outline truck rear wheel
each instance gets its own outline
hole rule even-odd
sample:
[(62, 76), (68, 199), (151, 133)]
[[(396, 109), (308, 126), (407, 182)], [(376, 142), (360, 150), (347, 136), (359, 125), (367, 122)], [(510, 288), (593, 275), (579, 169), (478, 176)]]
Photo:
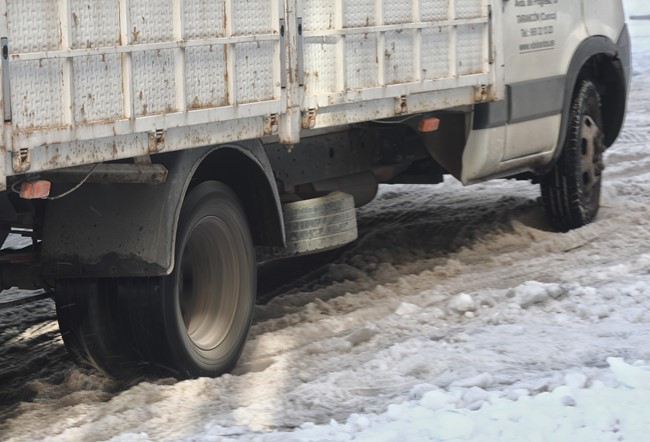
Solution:
[(204, 181), (189, 192), (181, 210), (177, 232), (174, 270), (169, 276), (149, 278), (108, 278), (93, 280), (65, 280), (57, 282), (56, 301), (59, 324), (66, 347), (77, 361), (88, 362), (111, 376), (121, 378), (146, 374), (170, 373), (180, 378), (219, 375), (232, 369), (241, 354), (251, 323), (256, 293), (256, 269), (253, 244), (244, 210), (233, 191), (222, 183)]
[(179, 222), (176, 246), (176, 262), (174, 272), (164, 279), (161, 312), (172, 364), (182, 377), (215, 376), (230, 370), (236, 363), (242, 351), (252, 319), (256, 294), (256, 276), (255, 253), (245, 213), (235, 194), (225, 185), (215, 182), (206, 182), (199, 185), (190, 192), (184, 203)]
[(604, 142), (600, 97), (592, 81), (583, 80), (579, 85), (574, 95), (570, 115), (566, 140), (560, 158), (551, 171), (541, 179), (542, 198), (546, 214), (553, 225), (564, 231), (584, 226), (594, 220), (599, 208), (602, 179)]
[(95, 279), (81, 279), (77, 280), (60, 280), (56, 282), (55, 300), (58, 323), (64, 343), (69, 353), (77, 364), (93, 366), (116, 377), (131, 375), (132, 367), (135, 356), (128, 344), (130, 327), (128, 316), (123, 314), (120, 300), (116, 295), (113, 284), (106, 281)]

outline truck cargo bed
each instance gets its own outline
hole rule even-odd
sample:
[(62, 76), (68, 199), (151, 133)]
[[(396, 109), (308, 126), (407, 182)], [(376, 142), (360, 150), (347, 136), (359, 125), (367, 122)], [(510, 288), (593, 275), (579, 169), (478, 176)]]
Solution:
[(3, 38), (2, 85), (5, 128), (2, 146), (6, 152), (6, 162), (0, 162), (0, 187), (5, 186), (6, 176), (220, 143), (278, 135), (282, 142), (294, 143), (308, 130), (461, 105), (489, 99), (493, 91), (490, 2), (485, 0), (420, 0), (412, 3), (399, 0), (296, 0), (287, 9), (283, 0), (222, 1), (192, 0), (122, 0), (97, 2), (86, 0), (10, 0), (0, 3), (0, 28)]

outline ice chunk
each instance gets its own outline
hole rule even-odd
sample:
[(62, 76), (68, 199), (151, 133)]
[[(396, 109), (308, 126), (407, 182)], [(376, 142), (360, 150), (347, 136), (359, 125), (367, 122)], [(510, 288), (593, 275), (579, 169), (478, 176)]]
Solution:
[(650, 371), (643, 368), (630, 365), (624, 362), (622, 358), (608, 357), (607, 361), (611, 369), (618, 381), (630, 387), (640, 389), (650, 389)]
[(420, 401), (421, 406), (431, 410), (438, 410), (446, 408), (454, 404), (457, 399), (453, 396), (443, 391), (437, 390), (433, 390), (425, 393)]
[(421, 309), (420, 307), (414, 304), (403, 302), (402, 302), (397, 309), (395, 313), (400, 316), (410, 315), (411, 314), (417, 313), (422, 310)]
[(364, 327), (355, 331), (348, 336), (347, 339), (352, 345), (352, 346), (356, 346), (369, 341), (377, 334), (377, 330), (373, 327)]
[(482, 404), (490, 398), (490, 394), (482, 388), (478, 387), (472, 387), (464, 391), (462, 398), (465, 403), (467, 408), (472, 409), (476, 409), (480, 408)]
[(582, 373), (576, 372), (572, 372), (574, 373), (569, 373), (565, 375), (564, 379), (567, 386), (574, 389), (580, 389), (585, 387), (587, 382), (587, 376)]
[(564, 295), (567, 290), (558, 284), (541, 283), (534, 281), (528, 281), (523, 284), (515, 288), (509, 290), (506, 296), (509, 298), (513, 298), (516, 303), (525, 309), (533, 305), (543, 303), (551, 299), (558, 299)]
[(409, 394), (409, 400), (421, 400), (424, 394), (437, 388), (433, 385), (428, 383), (416, 384), (410, 391)]
[(462, 293), (455, 296), (450, 300), (448, 305), (449, 309), (459, 313), (464, 313), (477, 310), (477, 303), (470, 294)]

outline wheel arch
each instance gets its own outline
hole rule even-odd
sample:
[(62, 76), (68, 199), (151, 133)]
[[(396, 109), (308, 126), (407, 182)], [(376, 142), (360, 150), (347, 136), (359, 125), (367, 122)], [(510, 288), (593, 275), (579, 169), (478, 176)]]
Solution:
[[(187, 191), (202, 182), (212, 180), (221, 182), (230, 187), (240, 199), (246, 213), (255, 245), (270, 246), (284, 246), (284, 227), (280, 200), (275, 180), (262, 146), (253, 146), (249, 145), (244, 149), (238, 145), (225, 145), (217, 147), (200, 160), (185, 187)], [(260, 158), (264, 159), (266, 164), (262, 164)]]
[(601, 97), (604, 130), (605, 134), (605, 144), (608, 148), (613, 144), (622, 129), (625, 116), (630, 78), (630, 36), (626, 25), (616, 43), (604, 36), (593, 36), (585, 40), (577, 49), (568, 68), (566, 79), (562, 120), (558, 142), (558, 148), (555, 153), (553, 164), (560, 156), (566, 136), (571, 105), (576, 89), (584, 79), (589, 79), (595, 84)]
[(262, 245), (284, 245), (284, 231), (281, 207), (276, 183), (262, 144), (258, 139), (237, 143), (178, 151), (158, 155), (152, 160), (165, 166), (169, 173), (164, 184), (86, 184), (67, 197), (48, 203), (44, 221), (42, 249), (43, 274), (49, 279), (61, 278), (94, 277), (156, 276), (169, 274), (173, 270), (176, 232), (182, 204), (187, 191), (200, 182), (208, 180), (222, 181), (236, 193), (244, 206), (251, 227), (254, 243)]

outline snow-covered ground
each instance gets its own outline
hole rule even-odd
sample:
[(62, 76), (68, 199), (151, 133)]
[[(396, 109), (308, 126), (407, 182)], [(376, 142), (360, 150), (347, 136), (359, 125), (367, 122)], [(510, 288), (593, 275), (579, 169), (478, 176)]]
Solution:
[[(181, 440), (194, 441), (411, 441), (434, 440), (520, 441), (647, 441), (650, 431), (650, 85), (650, 22), (633, 21), (634, 75), (626, 129), (608, 154), (602, 210), (595, 224), (567, 233), (553, 232), (543, 221), (536, 187), (524, 182), (498, 181), (465, 188), (450, 179), (440, 186), (383, 186), (376, 201), (360, 211), (361, 239), (327, 266), (292, 283), (280, 296), (257, 308), (255, 322), (239, 367), (229, 376), (180, 382), (170, 379), (142, 382), (129, 386), (117, 384), (92, 371), (75, 367), (69, 360), (58, 334), (52, 301), (44, 300), (0, 312), (0, 440), (113, 441)], [(627, 13), (650, 14), (648, 2), (629, 0)]]

